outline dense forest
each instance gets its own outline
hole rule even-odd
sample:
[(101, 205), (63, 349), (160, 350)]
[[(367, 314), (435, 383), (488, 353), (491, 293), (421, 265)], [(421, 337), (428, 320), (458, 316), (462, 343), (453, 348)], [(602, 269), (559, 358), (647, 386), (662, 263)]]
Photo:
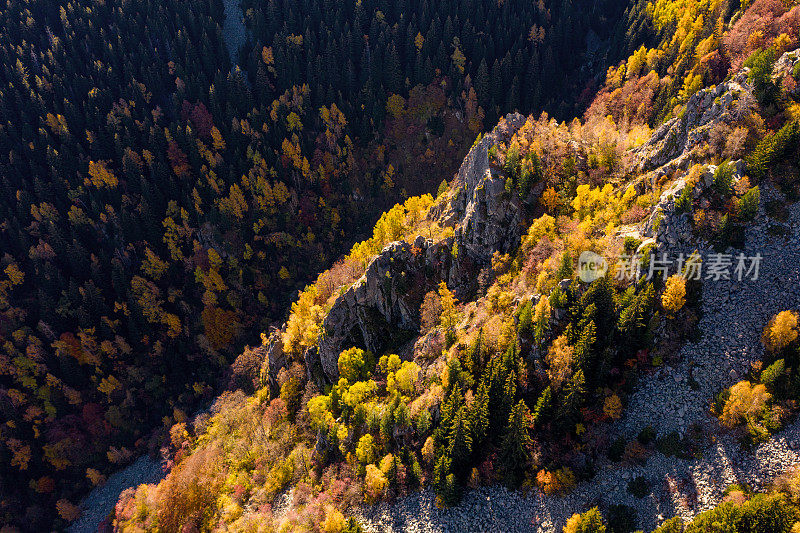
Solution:
[[(174, 466), (164, 480), (124, 491), (109, 522), (116, 531), (190, 530), (356, 532), (371, 503), (402, 498), (421, 488), (432, 488), (438, 508), (454, 505), (471, 489), (501, 484), (540, 496), (565, 495), (603, 470), (642, 467), (650, 457), (690, 460), (721, 436), (710, 417), (683, 432), (657, 434), (651, 425), (628, 434), (619, 430), (638, 379), (678, 363), (680, 348), (698, 337), (706, 283), (687, 274), (703, 262), (692, 251), (699, 241), (721, 251), (741, 244), (741, 234), (759, 212), (761, 189), (772, 191), (775, 218), (796, 199), (799, 172), (800, 62), (788, 53), (800, 44), (800, 6), (775, 0), (733, 1), (661, 0), (631, 4), (620, 15), (622, 32), (615, 39), (625, 58), (605, 66), (603, 84), (587, 86), (586, 111), (560, 122), (547, 113), (505, 116), (474, 143), (454, 181), (386, 210), (369, 236), (299, 293), (283, 328), (265, 332), (262, 345), (244, 352), (234, 367), (240, 386), (217, 397), (209, 411), (171, 426), (168, 446)], [(798, 411), (798, 314), (786, 309), (760, 325), (765, 350), (741, 381), (706, 401), (724, 429), (748, 446), (770, 439)], [(679, 518), (664, 521), (656, 532), (797, 530), (797, 471), (778, 479), (779, 489), (760, 496), (743, 486), (729, 486), (721, 505), (686, 524)], [(621, 276), (628, 268), (641, 274), (667, 246), (661, 238), (679, 217), (696, 237), (676, 272)], [(634, 531), (637, 510), (614, 504), (604, 518), (596, 508), (567, 520), (564, 532)], [(579, 283), (575, 265), (582, 250), (610, 258), (608, 272), (588, 283)], [(464, 63), (486, 118), (504, 104), (479, 97), (482, 60), (474, 72)], [(654, 490), (647, 478), (625, 478), (627, 492), (643, 502)], [(312, 72), (335, 88), (338, 73)], [(536, 86), (522, 84), (522, 99), (534, 98)], [(653, 507), (660, 523), (673, 507)], [(395, 53), (403, 68), (410, 46)], [(514, 75), (501, 94), (512, 99)], [(700, 391), (690, 367), (687, 387)], [(532, 530), (543, 523), (537, 514), (527, 526)], [(421, 50), (431, 38), (419, 30)], [(444, 77), (458, 79), (458, 65)], [(727, 349), (722, 338), (713, 350)]]
[(289, 302), (312, 276), (347, 250), (386, 208), (412, 194), (431, 192), (451, 174), (478, 134), (511, 109), (568, 117), (586, 107), (615, 53), (623, 57), (657, 33), (647, 17), (640, 18), (633, 33), (625, 31), (638, 12), (621, 2), (421, 1), (336, 3), (329, 1), (242, 3), (248, 38), (234, 66), (222, 35), (224, 13), (222, 1), (8, 1), (0, 18), (0, 254), (0, 521), (38, 530), (62, 525), (83, 493), (138, 452), (159, 447), (169, 427), (182, 422), (227, 385), (228, 367), (240, 350), (285, 315)]

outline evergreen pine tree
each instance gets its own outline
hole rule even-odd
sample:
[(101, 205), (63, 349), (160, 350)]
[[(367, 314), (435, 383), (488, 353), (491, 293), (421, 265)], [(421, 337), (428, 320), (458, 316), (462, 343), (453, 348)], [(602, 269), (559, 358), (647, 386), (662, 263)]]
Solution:
[(575, 344), (574, 355), (577, 366), (587, 372), (593, 372), (596, 365), (596, 355), (594, 347), (596, 336), (596, 329), (594, 320), (590, 320), (583, 327), (579, 329), (580, 333)]
[(570, 379), (564, 389), (563, 396), (559, 413), (559, 419), (563, 422), (569, 424), (577, 415), (578, 411), (582, 405), (585, 392), (585, 378), (582, 370), (577, 370)]
[(443, 195), (447, 190), (448, 186), (447, 180), (442, 180), (442, 181), (439, 186), (437, 192), (437, 197), (439, 197)]
[(543, 391), (536, 403), (533, 415), (533, 422), (534, 427), (539, 426), (544, 423), (545, 420), (549, 413), (552, 403), (552, 391), (550, 386), (547, 386)]
[(519, 335), (526, 337), (531, 335), (532, 331), (532, 320), (533, 316), (532, 309), (532, 301), (528, 299), (524, 305), (522, 306), (519, 314), (518, 329)]
[(477, 378), (482, 364), (482, 327), (466, 352), (466, 358), (465, 365), (472, 374), (474, 378)]
[(522, 399), (512, 409), (508, 419), (507, 429), (503, 438), (500, 450), (500, 454), (505, 477), (508, 482), (515, 483), (519, 478), (530, 460), (530, 449), (532, 445), (532, 441), (528, 431), (529, 410)]
[(488, 386), (486, 381), (482, 381), (478, 388), (477, 394), (472, 404), (471, 422), (474, 436), (473, 443), (476, 447), (482, 444), (489, 426), (489, 395)]
[(463, 404), (458, 412), (452, 425), (449, 438), (450, 444), (449, 454), (451, 458), (453, 471), (457, 473), (461, 472), (468, 466), (472, 450), (472, 429), (470, 423), (470, 418), (468, 408)]
[(485, 106), (489, 105), (489, 100), (490, 96), (489, 91), (489, 82), (490, 84), (488, 69), (485, 58), (482, 58), (473, 82), (478, 98), (480, 105)]

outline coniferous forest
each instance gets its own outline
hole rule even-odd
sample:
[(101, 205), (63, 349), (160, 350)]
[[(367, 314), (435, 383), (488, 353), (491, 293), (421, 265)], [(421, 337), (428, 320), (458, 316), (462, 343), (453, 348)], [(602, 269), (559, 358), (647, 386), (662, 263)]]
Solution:
[(381, 212), (412, 194), (433, 192), (454, 170), (479, 133), (508, 111), (548, 112), (559, 118), (579, 113), (602, 78), (609, 58), (626, 55), (629, 44), (640, 37), (625, 34), (623, 2), (358, 1), (242, 2), (247, 39), (240, 51), (227, 50), (222, 31), (225, 16), (222, 1), (8, 1), (0, 16), (0, 296), (0, 521), (38, 530), (59, 524), (54, 503), (75, 500), (134, 455), (158, 446), (161, 432), (206, 405), (232, 378), (229, 366), (244, 347), (284, 317), (296, 291), (368, 231)]

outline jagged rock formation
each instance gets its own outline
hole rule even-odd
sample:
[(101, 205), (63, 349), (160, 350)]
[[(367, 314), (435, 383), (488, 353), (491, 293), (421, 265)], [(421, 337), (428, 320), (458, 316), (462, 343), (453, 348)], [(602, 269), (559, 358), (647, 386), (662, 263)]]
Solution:
[(263, 349), (265, 353), (264, 362), (262, 366), (261, 377), (262, 385), (268, 385), (273, 392), (277, 392), (278, 388), (277, 377), (279, 371), (287, 365), (287, 360), (284, 353), (283, 346), (282, 334), (281, 330), (276, 329), (272, 329), (269, 336), (264, 344)]
[(491, 132), (482, 137), (480, 141), (473, 146), (465, 157), (450, 187), (450, 195), (432, 207), (429, 214), (429, 218), (436, 220), (443, 226), (453, 227), (468, 221), (481, 213), (474, 208), (482, 203), (476, 194), (479, 184), (490, 178), (494, 179), (498, 177), (497, 171), (490, 167), (488, 152), (491, 147), (499, 142), (508, 141), (525, 123), (525, 117), (518, 113), (510, 113), (503, 118)]
[[(693, 150), (707, 142), (712, 129), (720, 123), (732, 124), (751, 112), (755, 102), (752, 85), (748, 81), (749, 69), (744, 68), (731, 79), (715, 87), (700, 90), (690, 97), (682, 114), (662, 124), (646, 143), (632, 151), (637, 172), (648, 172), (638, 183), (639, 187), (649, 184), (652, 188), (662, 177), (671, 175), (677, 171), (688, 169), (695, 161)], [(688, 185), (686, 178), (682, 177), (676, 180), (660, 197), (658, 202), (641, 227), (642, 247), (655, 243), (658, 252), (673, 256), (691, 251), (693, 238), (690, 213), (681, 212), (675, 203)], [(693, 199), (699, 198), (711, 187), (716, 166), (708, 165), (693, 186)], [(747, 171), (743, 160), (733, 162), (734, 170), (733, 179), (736, 183)], [(788, 59), (785, 64), (794, 64)]]
[(337, 358), (343, 349), (354, 346), (377, 353), (410, 337), (419, 330), (419, 309), (424, 295), (444, 279), (459, 296), (474, 290), (476, 283), (476, 267), (489, 263), (495, 251), (507, 252), (518, 245), (521, 237), (522, 210), (517, 199), (505, 191), (505, 175), (490, 165), (488, 151), (492, 145), (508, 141), (525, 122), (526, 118), (515, 112), (509, 115), (490, 133), (485, 136), (470, 150), (458, 172), (451, 189), (455, 192), (432, 207), (429, 217), (445, 227), (454, 227), (455, 236), (436, 243), (419, 235), (412, 245), (403, 241), (391, 243), (370, 263), (364, 275), (336, 300), (324, 320), (317, 354), (307, 354), (306, 363), (310, 373), (318, 360), (327, 381), (334, 381), (338, 376)]
[[(786, 76), (792, 73), (797, 64), (800, 63), (800, 48), (793, 51), (784, 53), (774, 64), (771, 77), (774, 82), (779, 82)], [(796, 95), (800, 94), (800, 85), (794, 85), (791, 87), (786, 87), (791, 95)]]
[(488, 150), (495, 144), (508, 141), (524, 124), (526, 119), (517, 112), (508, 115), (492, 132), (484, 137), (471, 149), (457, 174), (453, 187), (458, 192), (450, 202), (450, 208), (443, 220), (456, 222), (455, 228), (456, 240), (459, 250), (482, 262), (488, 261), (496, 250), (504, 252), (518, 245), (520, 235), (521, 211), (518, 201), (511, 195), (505, 194), (505, 176), (498, 170), (490, 165)]
[[(667, 190), (662, 193), (658, 202), (644, 223), (641, 235), (655, 243), (659, 253), (666, 253), (670, 256), (676, 256), (679, 252), (688, 253), (694, 248), (690, 213), (681, 212), (676, 203), (688, 185), (686, 177), (680, 177)], [(692, 184), (692, 198), (696, 199), (705, 194), (712, 185), (717, 167), (713, 165), (707, 165), (697, 181)], [(738, 160), (731, 163), (733, 172), (732, 179), (735, 184), (746, 174), (746, 163), (742, 160)]]
[(457, 253), (447, 279), (449, 285), (460, 298), (473, 293), (476, 288), (476, 277), (469, 274), (478, 266), (488, 264), (495, 251), (506, 252), (518, 246), (522, 232), (522, 210), (516, 197), (505, 192), (505, 175), (490, 164), (488, 152), (492, 145), (508, 141), (524, 124), (526, 119), (517, 112), (507, 115), (495, 128), (475, 145), (466, 156), (451, 186), (451, 194), (432, 208), (428, 216), (444, 227), (454, 227)]
[(452, 238), (435, 243), (420, 236), (415, 241), (413, 245), (403, 241), (391, 243), (370, 263), (365, 274), (340, 296), (336, 300), (324, 320), (319, 341), (319, 359), (326, 377), (333, 382), (338, 376), (337, 360), (341, 350), (354, 346), (379, 353), (387, 347), (401, 342), (419, 329), (419, 309), (425, 293), (433, 288), (439, 280), (444, 279), (450, 267), (450, 250)]
[(689, 98), (683, 114), (666, 122), (656, 130), (650, 140), (633, 152), (639, 160), (638, 165), (640, 172), (658, 168), (658, 175), (668, 174), (678, 169), (685, 169), (691, 160), (690, 153), (693, 148), (708, 140), (711, 129), (720, 122), (731, 123), (749, 113), (755, 99), (752, 93), (753, 88), (748, 81), (748, 69), (744, 69), (731, 79), (715, 87), (701, 90)]

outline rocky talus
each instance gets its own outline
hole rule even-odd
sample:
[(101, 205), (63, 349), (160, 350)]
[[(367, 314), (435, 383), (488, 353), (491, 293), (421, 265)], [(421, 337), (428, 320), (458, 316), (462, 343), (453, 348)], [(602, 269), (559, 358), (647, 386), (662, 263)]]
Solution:
[(96, 533), (113, 510), (122, 492), (127, 489), (136, 487), (141, 484), (152, 483), (158, 483), (166, 475), (160, 463), (147, 456), (142, 456), (125, 468), (114, 473), (104, 484), (97, 487), (81, 502), (82, 515), (65, 530), (69, 533)]

